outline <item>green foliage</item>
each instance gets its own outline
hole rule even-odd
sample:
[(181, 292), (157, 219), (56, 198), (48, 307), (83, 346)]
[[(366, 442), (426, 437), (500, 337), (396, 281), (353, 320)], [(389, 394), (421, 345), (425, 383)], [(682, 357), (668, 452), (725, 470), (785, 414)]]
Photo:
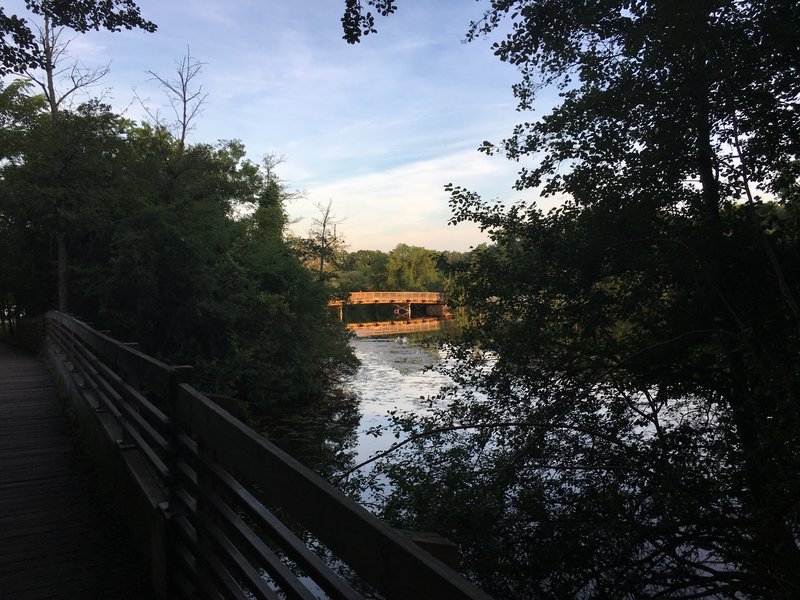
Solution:
[[(37, 306), (47, 305), (41, 291), (45, 286), (41, 286), (44, 268), (26, 249), (39, 246), (45, 242), (39, 229), (31, 223), (17, 223), (13, 216), (16, 200), (7, 185), (0, 188), (0, 290), (0, 309), (9, 314), (18, 314), (22, 308), (17, 306), (15, 298), (22, 296), (30, 299)], [(36, 122), (43, 107), (43, 99), (28, 96), (26, 92), (29, 87), (24, 81), (15, 81), (5, 87), (0, 87), (0, 162), (10, 162), (18, 160), (26, 142), (26, 130)]]
[[(328, 291), (307, 272), (285, 241), (284, 190), (247, 159), (239, 141), (181, 146), (165, 129), (130, 124), (96, 102), (60, 114), (56, 121), (35, 102), (9, 88), (0, 98), (0, 118), (14, 124), (1, 139), (4, 161), (0, 169), (0, 238), (10, 260), (0, 266), (0, 293), (21, 312), (38, 313), (53, 305), (55, 293), (54, 237), (63, 230), (71, 254), (72, 310), (112, 331), (119, 338), (139, 341), (145, 351), (174, 363), (195, 365), (196, 384), (203, 390), (235, 396), (257, 411), (269, 404), (318, 397), (356, 367), (345, 328), (326, 310)], [(248, 217), (233, 218), (237, 211), (249, 210)]]
[(0, 213), (5, 219), (3, 225), (9, 240), (9, 257), (16, 257), (6, 263), (9, 280), (5, 288), (19, 299), (25, 299), (25, 308), (32, 313), (39, 313), (51, 304), (53, 289), (50, 269), (46, 266), (50, 250), (56, 243), (57, 232), (62, 231), (76, 244), (86, 242), (98, 228), (102, 230), (103, 198), (115, 178), (111, 159), (120, 149), (124, 121), (110, 112), (107, 107), (95, 102), (84, 104), (56, 121), (46, 112), (41, 98), (31, 98), (19, 92), (25, 88), (12, 85), (4, 91), (14, 96), (4, 96), (0, 113), (7, 126), (4, 130), (0, 151), (4, 161), (2, 168), (3, 185), (0, 191)]
[(383, 504), (384, 516), (405, 527), (436, 530), (462, 545), (466, 573), (500, 598), (598, 597), (791, 598), (800, 595), (800, 404), (800, 249), (797, 194), (800, 117), (795, 108), (800, 40), (796, 2), (645, 2), (577, 3), (564, 0), (493, 1), (481, 20), (471, 26), (469, 37), (507, 33), (493, 47), (498, 57), (519, 67), (523, 80), (513, 88), (523, 111), (535, 107), (536, 92), (549, 85), (560, 90), (562, 102), (549, 114), (519, 125), (501, 145), (486, 143), (482, 149), (525, 162), (516, 186), (568, 197), (563, 206), (545, 215), (530, 205), (497, 206), (452, 185), (453, 221), (473, 221), (489, 232), (494, 244), (475, 252), (459, 282), (457, 298), (474, 316), (447, 369), (459, 387), (442, 392), (440, 410), (430, 417), (400, 416), (396, 431), (412, 440), (378, 464), (372, 475), (393, 487)]
[(375, 250), (361, 250), (346, 254), (341, 261), (338, 276), (339, 289), (344, 292), (358, 291), (402, 290), (421, 291), (451, 291), (454, 274), (467, 259), (469, 253), (449, 252), (441, 252), (420, 247), (400, 244), (388, 253)]
[(359, 250), (345, 255), (341, 263), (341, 268), (338, 279), (340, 288), (343, 292), (360, 291), (377, 291), (389, 289), (387, 281), (387, 264), (389, 259), (388, 254), (377, 250)]
[(440, 284), (439, 275), (437, 271), (435, 253), (422, 247), (411, 246), (400, 244), (389, 253), (387, 264), (387, 284), (391, 289), (402, 290), (427, 290), (432, 291), (437, 290)]
[[(156, 29), (155, 24), (143, 18), (137, 5), (131, 0), (93, 0), (78, 2), (71, 0), (26, 0), (26, 7), (32, 14), (49, 18), (55, 27), (65, 26), (83, 34), (92, 29), (98, 30), (102, 28), (112, 31), (137, 28), (152, 32)], [(0, 6), (0, 76), (12, 73), (20, 73), (28, 69), (42, 66), (45, 59), (43, 49), (25, 17), (9, 15)]]

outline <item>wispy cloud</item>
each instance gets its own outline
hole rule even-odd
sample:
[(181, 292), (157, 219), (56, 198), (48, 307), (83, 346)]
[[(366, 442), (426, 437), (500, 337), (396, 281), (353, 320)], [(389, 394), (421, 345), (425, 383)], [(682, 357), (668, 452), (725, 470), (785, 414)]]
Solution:
[[(190, 4), (155, 0), (138, 0), (143, 16), (158, 23), (159, 31), (152, 35), (139, 31), (93, 32), (77, 38), (72, 50), (88, 66), (112, 62), (112, 72), (103, 84), (114, 89), (106, 100), (133, 119), (145, 116), (133, 101), (133, 88), (156, 107), (167, 100), (145, 71), (170, 76), (187, 49), (206, 65), (200, 83), (209, 94), (207, 106), (191, 140), (212, 143), (219, 139), (241, 138), (254, 160), (271, 150), (288, 158), (280, 173), (296, 186), (308, 190), (309, 198), (289, 208), (304, 219), (297, 227), (306, 229), (315, 203), (333, 199), (336, 212), (347, 219), (343, 226), (352, 247), (389, 249), (401, 241), (437, 248), (464, 249), (485, 239), (470, 226), (448, 227), (449, 211), (443, 184), (453, 182), (474, 189), (488, 198), (514, 199), (520, 195), (511, 191), (518, 165), (476, 153), (475, 148), (485, 139), (496, 141), (509, 134), (515, 122), (530, 118), (516, 113), (510, 86), (519, 77), (513, 67), (498, 62), (486, 42), (460, 43), (470, 20), (480, 17), (483, 7), (475, 3), (410, 0), (401, 3), (397, 14), (379, 22), (380, 32), (354, 47), (341, 40), (341, 2), (266, 0), (198, 0)], [(7, 12), (25, 12), (24, 0), (3, 2)]]
[(535, 199), (535, 191), (524, 194), (511, 190), (516, 174), (516, 165), (500, 159), (483, 156), (474, 151), (464, 151), (429, 160), (409, 164), (378, 172), (352, 177), (346, 177), (307, 189), (307, 197), (289, 206), (290, 215), (299, 220), (291, 229), (297, 234), (304, 235), (316, 213), (315, 205), (333, 201), (333, 211), (344, 220), (341, 229), (352, 249), (388, 250), (400, 243), (409, 243), (444, 250), (463, 250), (488, 240), (474, 225), (462, 224), (454, 227), (447, 224), (451, 214), (448, 204), (449, 196), (443, 189), (445, 184), (454, 183), (478, 192), (486, 199), (509, 202), (522, 198)]

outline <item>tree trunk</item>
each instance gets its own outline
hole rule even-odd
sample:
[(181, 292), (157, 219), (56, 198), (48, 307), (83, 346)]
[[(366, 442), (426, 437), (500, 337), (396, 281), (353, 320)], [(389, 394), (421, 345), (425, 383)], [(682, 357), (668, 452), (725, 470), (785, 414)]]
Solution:
[[(724, 303), (718, 314), (724, 328), (732, 334), (730, 342), (719, 345), (719, 350), (728, 360), (732, 384), (725, 394), (736, 429), (736, 437), (748, 490), (743, 493), (747, 517), (752, 524), (753, 561), (747, 566), (756, 578), (766, 578), (774, 591), (785, 590), (781, 598), (800, 598), (800, 547), (784, 515), (797, 500), (790, 497), (791, 486), (778, 466), (780, 445), (773, 437), (770, 410), (762, 404), (770, 398), (758, 398), (754, 390), (768, 389), (767, 395), (779, 393), (762, 368), (766, 359), (752, 331), (740, 322), (735, 312), (735, 303)], [(705, 264), (708, 270), (707, 276), (716, 293), (730, 299), (735, 296), (729, 292), (728, 282), (736, 281), (736, 275), (724, 259), (724, 238), (720, 214), (721, 197), (719, 184), (714, 169), (713, 131), (706, 62), (706, 49), (699, 34), (694, 49), (694, 68), (691, 98), (694, 104), (693, 126), (695, 135), (695, 159), (701, 187), (702, 204), (699, 208), (707, 240)]]
[(714, 153), (711, 142), (712, 136), (708, 81), (706, 74), (706, 48), (699, 43), (694, 49), (695, 61), (694, 86), (693, 85), (695, 144), (695, 156), (702, 192), (702, 209), (701, 213), (706, 221), (713, 235), (721, 235), (720, 207), (721, 201), (718, 182), (714, 172)]

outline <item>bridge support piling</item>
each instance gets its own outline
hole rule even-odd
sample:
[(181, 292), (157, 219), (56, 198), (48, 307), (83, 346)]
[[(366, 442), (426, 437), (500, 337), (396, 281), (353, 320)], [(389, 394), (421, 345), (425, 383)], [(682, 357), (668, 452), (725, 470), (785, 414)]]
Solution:
[(395, 303), (393, 311), (394, 315), (399, 320), (407, 320), (411, 318), (411, 302), (405, 303)]

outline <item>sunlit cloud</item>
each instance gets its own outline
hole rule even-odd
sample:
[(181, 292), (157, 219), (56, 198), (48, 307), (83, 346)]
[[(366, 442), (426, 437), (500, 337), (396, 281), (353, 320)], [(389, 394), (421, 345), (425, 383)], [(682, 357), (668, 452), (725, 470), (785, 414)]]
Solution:
[(388, 250), (400, 243), (411, 243), (441, 250), (464, 250), (486, 241), (488, 237), (471, 224), (448, 225), (451, 214), (448, 204), (449, 196), (443, 189), (445, 184), (452, 183), (476, 191), (488, 200), (511, 202), (524, 197), (532, 200), (535, 194), (515, 192), (511, 189), (516, 176), (516, 165), (500, 159), (481, 155), (474, 151), (465, 151), (426, 161), (413, 163), (384, 171), (344, 178), (307, 189), (305, 199), (293, 203), (289, 208), (290, 216), (300, 220), (291, 227), (296, 235), (304, 235), (318, 212), (315, 207), (333, 201), (333, 211), (344, 220), (340, 228), (352, 249), (373, 249)]
[[(111, 72), (97, 92), (116, 109), (135, 121), (147, 117), (136, 96), (167, 117), (167, 99), (148, 71), (171, 78), (176, 62), (188, 51), (205, 65), (198, 83), (210, 96), (189, 141), (211, 143), (221, 139), (240, 139), (256, 163), (269, 152), (287, 156), (278, 173), (295, 188), (307, 189), (308, 197), (289, 206), (290, 213), (302, 219), (294, 228), (304, 234), (317, 204), (332, 199), (351, 247), (389, 249), (402, 242), (442, 249), (464, 249), (486, 240), (474, 226), (447, 226), (450, 215), (444, 184), (451, 182), (479, 191), (483, 197), (511, 201), (522, 195), (511, 190), (519, 166), (498, 157), (489, 158), (475, 151), (483, 140), (500, 141), (518, 122), (530, 118), (517, 113), (510, 87), (519, 77), (513, 67), (499, 62), (492, 54), (489, 41), (461, 44), (469, 20), (479, 18), (482, 8), (475, 3), (447, 3), (408, 0), (395, 15), (379, 22), (380, 32), (353, 47), (341, 40), (341, 2), (289, 2), (274, 0), (199, 0), (190, 5), (160, 0), (138, 0), (143, 15), (157, 23), (158, 31), (89, 32), (73, 41), (73, 54), (88, 66), (111, 63)], [(6, 12), (25, 12), (24, 0), (9, 0)]]

